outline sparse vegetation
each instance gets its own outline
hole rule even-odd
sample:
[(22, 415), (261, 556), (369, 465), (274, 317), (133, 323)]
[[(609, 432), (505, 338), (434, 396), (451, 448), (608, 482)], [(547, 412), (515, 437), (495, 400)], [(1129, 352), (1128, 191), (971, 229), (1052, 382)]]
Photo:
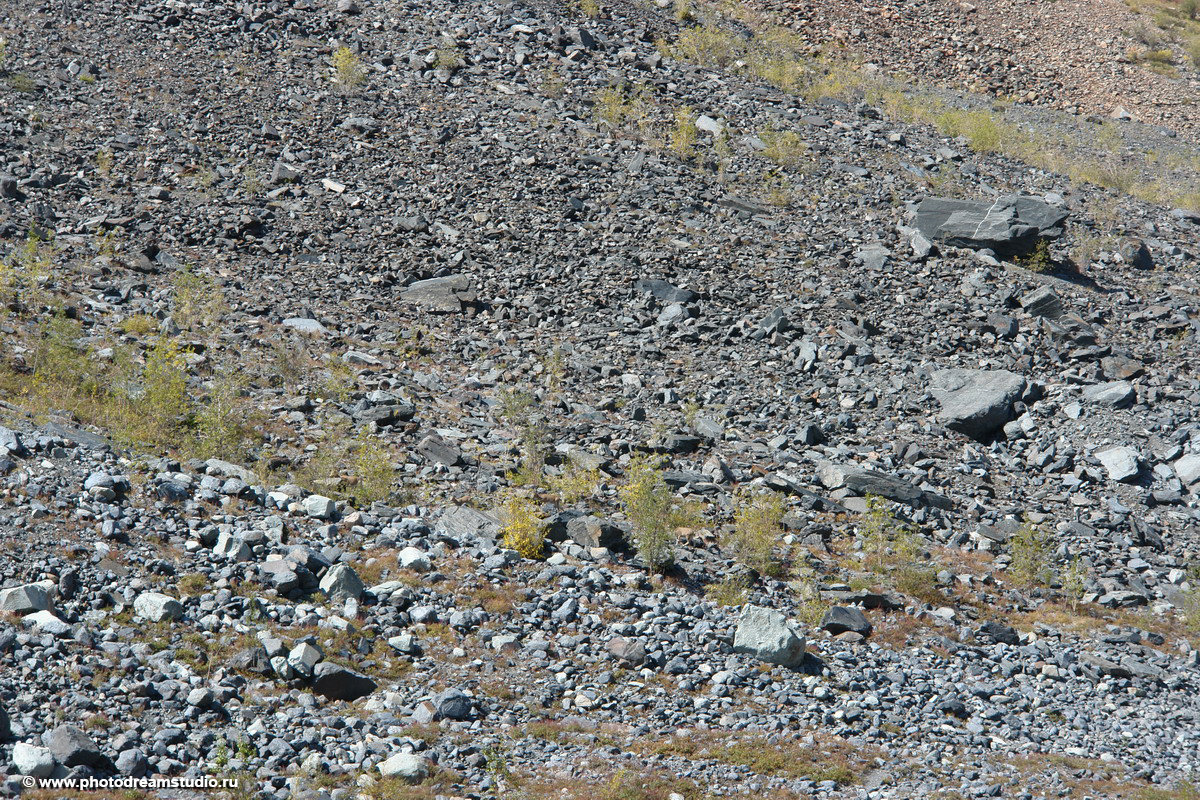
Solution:
[(671, 133), (670, 142), (671, 149), (680, 157), (685, 159), (693, 157), (698, 137), (698, 129), (696, 125), (697, 115), (691, 107), (683, 106), (675, 111), (674, 118), (674, 126)]
[(331, 62), (334, 73), (334, 81), (344, 91), (355, 89), (364, 83), (366, 78), (365, 72), (357, 55), (348, 47), (343, 46), (334, 51), (331, 58)]
[(763, 575), (778, 575), (781, 567), (772, 553), (779, 540), (784, 509), (783, 497), (774, 493), (762, 493), (750, 495), (743, 493), (736, 498), (733, 527), (726, 537), (726, 544), (740, 562)]
[(1010, 558), (1008, 573), (1011, 578), (1023, 587), (1047, 583), (1052, 574), (1049, 562), (1051, 543), (1051, 536), (1040, 526), (1026, 520), (1008, 541)]
[(632, 543), (639, 556), (651, 571), (661, 571), (673, 562), (676, 528), (697, 524), (699, 516), (697, 508), (675, 503), (661, 471), (652, 460), (642, 455), (632, 459), (626, 471), (626, 481), (618, 490), (624, 512), (633, 526)]
[(514, 493), (509, 495), (503, 502), (500, 509), (500, 515), (503, 523), (502, 540), (504, 546), (517, 552), (524, 558), (537, 559), (542, 556), (545, 538), (545, 522), (538, 516), (536, 507), (529, 499)]

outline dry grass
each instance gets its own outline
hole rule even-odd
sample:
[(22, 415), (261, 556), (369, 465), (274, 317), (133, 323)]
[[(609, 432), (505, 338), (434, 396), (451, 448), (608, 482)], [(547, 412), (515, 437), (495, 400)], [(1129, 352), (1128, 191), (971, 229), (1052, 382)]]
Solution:
[(635, 744), (636, 752), (665, 756), (676, 756), (692, 761), (708, 761), (744, 767), (759, 775), (818, 781), (833, 780), (843, 784), (856, 784), (874, 756), (875, 750), (856, 748), (843, 739), (830, 735), (815, 733), (812, 743), (795, 738), (782, 738), (773, 744), (763, 737), (690, 730), (686, 734), (665, 739), (643, 741)]

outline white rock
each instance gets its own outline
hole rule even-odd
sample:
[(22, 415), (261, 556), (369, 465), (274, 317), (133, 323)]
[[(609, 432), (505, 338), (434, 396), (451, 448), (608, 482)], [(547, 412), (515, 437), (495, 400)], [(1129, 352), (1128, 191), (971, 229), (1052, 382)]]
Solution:
[(336, 503), (331, 499), (321, 495), (309, 495), (309, 496), (302, 501), (303, 508), (306, 515), (312, 518), (327, 520), (333, 519), (336, 514)]
[(428, 572), (432, 567), (429, 556), (424, 552), (412, 546), (403, 548), (398, 555), (398, 562), (400, 567), (413, 570), (419, 572)]
[(13, 748), (11, 760), (14, 769), (17, 774), (41, 778), (47, 777), (53, 772), (55, 765), (55, 760), (49, 748), (23, 743), (17, 743)]
[(49, 596), (44, 588), (35, 583), (0, 590), (0, 611), (22, 614), (49, 609)]
[(1110, 479), (1119, 482), (1126, 482), (1135, 479), (1140, 471), (1140, 456), (1134, 449), (1124, 446), (1119, 446), (1106, 449), (1095, 454), (1108, 473)]
[(165, 619), (178, 620), (183, 616), (184, 610), (182, 604), (177, 600), (164, 594), (155, 592), (142, 592), (134, 601), (133, 607), (136, 614), (151, 622), (159, 622)]
[(63, 636), (71, 632), (71, 626), (46, 609), (29, 615), (23, 618), (22, 622), (26, 627), (30, 627), (42, 632), (57, 636)]
[(747, 604), (743, 609), (736, 631), (733, 645), (736, 652), (747, 653), (763, 661), (788, 666), (799, 666), (804, 660), (806, 640), (791, 627), (784, 615), (773, 610)]
[(422, 756), (411, 753), (399, 753), (390, 757), (378, 765), (378, 769), (383, 776), (389, 778), (397, 778), (409, 783), (418, 783), (426, 778), (429, 774), (429, 761)]

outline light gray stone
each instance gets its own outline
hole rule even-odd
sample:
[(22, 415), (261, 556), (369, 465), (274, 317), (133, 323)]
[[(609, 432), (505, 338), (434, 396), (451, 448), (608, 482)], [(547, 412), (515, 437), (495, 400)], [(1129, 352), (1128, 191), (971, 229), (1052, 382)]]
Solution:
[(1096, 453), (1096, 457), (1108, 473), (1110, 479), (1117, 482), (1128, 482), (1137, 478), (1140, 472), (1141, 462), (1140, 457), (1137, 451), (1127, 446), (1120, 446), (1106, 449)]
[(0, 611), (18, 614), (26, 614), (36, 611), (47, 610), (50, 606), (49, 596), (45, 588), (36, 584), (27, 584), (0, 590)]
[(995, 433), (1011, 417), (1013, 404), (1023, 396), (1027, 385), (1025, 378), (1017, 374), (1003, 370), (991, 371), (960, 369), (949, 369), (933, 372), (931, 390), (943, 407), (937, 418), (946, 427), (976, 439), (984, 439)]
[(430, 768), (429, 762), (425, 757), (411, 753), (397, 753), (379, 764), (378, 769), (385, 778), (396, 778), (412, 784), (418, 783), (428, 777)]
[(354, 570), (346, 564), (336, 564), (328, 570), (320, 582), (319, 588), (332, 602), (341, 603), (350, 598), (360, 600), (364, 587), (362, 581)]
[(165, 594), (154, 592), (142, 592), (134, 601), (133, 607), (136, 614), (151, 622), (159, 622), (165, 620), (178, 620), (184, 615), (183, 605), (177, 600)]
[(21, 742), (14, 745), (11, 760), (14, 770), (17, 774), (39, 778), (48, 777), (53, 771), (56, 763), (54, 757), (49, 748)]
[(762, 661), (792, 667), (802, 664), (805, 654), (805, 639), (794, 630), (782, 613), (773, 610), (752, 605), (748, 605), (743, 608), (735, 633), (733, 647), (736, 652), (749, 654)]

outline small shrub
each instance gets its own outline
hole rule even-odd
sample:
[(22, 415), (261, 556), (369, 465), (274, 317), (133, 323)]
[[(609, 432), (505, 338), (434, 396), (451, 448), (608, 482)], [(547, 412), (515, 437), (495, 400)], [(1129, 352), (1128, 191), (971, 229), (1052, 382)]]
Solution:
[(763, 575), (774, 575), (779, 573), (779, 565), (774, 559), (772, 551), (779, 538), (784, 510), (784, 501), (777, 493), (751, 495), (742, 495), (737, 498), (733, 530), (727, 535), (727, 544), (740, 562)]
[(501, 506), (502, 532), (502, 542), (504, 546), (517, 552), (524, 558), (535, 559), (540, 558), (543, 553), (545, 522), (537, 516), (537, 510), (532, 501), (527, 498), (514, 494), (508, 497)]
[(213, 331), (218, 325), (227, 308), (223, 292), (218, 282), (212, 277), (195, 272), (191, 267), (185, 267), (173, 277), (173, 318), (178, 327), (198, 333)]
[(578, 0), (578, 6), (580, 11), (589, 18), (594, 18), (598, 17), (601, 11), (601, 7), (598, 0)]
[(1039, 238), (1032, 251), (1023, 257), (1018, 258), (1017, 263), (1024, 268), (1037, 273), (1046, 273), (1051, 271), (1054, 266), (1047, 240), (1043, 238)]
[(546, 483), (549, 490), (557, 495), (560, 503), (564, 505), (571, 505), (591, 497), (602, 479), (599, 470), (582, 468), (576, 465), (571, 465), (559, 475), (549, 478)]
[(42, 285), (49, 278), (54, 250), (53, 243), (42, 239), (31, 227), (23, 244), (16, 248), (7, 259), (0, 263), (0, 303), (9, 307), (30, 309), (43, 303)]
[(636, 126), (638, 130), (644, 133), (648, 123), (649, 111), (653, 104), (647, 87), (642, 83), (632, 89), (624, 85), (613, 85), (598, 91), (593, 99), (595, 116), (611, 130), (616, 131), (631, 125)]
[(193, 596), (201, 594), (209, 585), (208, 577), (202, 573), (191, 573), (180, 577), (177, 583), (178, 588), (182, 593)]
[(343, 46), (335, 51), (331, 58), (335, 81), (341, 89), (348, 91), (361, 85), (365, 80), (365, 73), (358, 57), (350, 48)]
[(106, 176), (110, 175), (114, 166), (115, 158), (113, 151), (107, 148), (101, 148), (95, 153), (94, 160), (97, 169), (100, 173)]
[(457, 46), (453, 44), (444, 44), (437, 49), (435, 55), (435, 68), (443, 70), (454, 70), (463, 65), (463, 58), (461, 52)]
[(22, 93), (32, 93), (36, 91), (38, 87), (36, 81), (31, 77), (25, 73), (15, 73), (8, 76), (8, 82), (10, 87), (15, 91)]
[(153, 441), (170, 441), (187, 414), (189, 405), (187, 387), (187, 365), (178, 343), (171, 339), (163, 337), (156, 340), (145, 354), (145, 364), (142, 376), (142, 388), (138, 404), (145, 427)]
[(736, 574), (726, 578), (722, 581), (709, 584), (704, 591), (707, 598), (718, 605), (728, 607), (735, 607), (743, 605), (747, 601), (750, 585), (749, 580), (744, 574)]
[(675, 528), (696, 524), (700, 515), (696, 508), (676, 505), (660, 470), (646, 457), (639, 456), (632, 460), (627, 470), (625, 484), (618, 490), (623, 509), (633, 528), (631, 542), (639, 556), (651, 571), (662, 571), (674, 561)]
[(859, 534), (866, 568), (881, 576), (890, 577), (898, 589), (906, 594), (931, 601), (940, 600), (933, 585), (933, 571), (927, 567), (922, 557), (923, 540), (912, 526), (896, 517), (885, 499), (875, 496), (867, 496), (867, 510), (859, 523)]
[(144, 336), (150, 334), (158, 327), (158, 321), (149, 315), (145, 314), (135, 314), (123, 320), (119, 325), (120, 329), (126, 333), (138, 336)]
[(808, 146), (801, 136), (793, 131), (779, 131), (768, 128), (759, 133), (765, 147), (762, 151), (763, 157), (781, 167), (789, 168), (796, 167), (807, 159), (808, 151)]
[(674, 16), (677, 22), (681, 23), (686, 22), (692, 19), (693, 15), (691, 4), (691, 0), (674, 0)]
[(1086, 591), (1087, 571), (1077, 558), (1062, 572), (1061, 579), (1062, 592), (1067, 603), (1071, 606), (1072, 610), (1076, 610)]
[(226, 375), (215, 381), (206, 400), (194, 418), (197, 455), (202, 458), (216, 457), (241, 462), (247, 437), (243, 425), (243, 416), (237, 400), (243, 388), (240, 383), (233, 375)]
[(1052, 539), (1049, 534), (1041, 527), (1026, 520), (1009, 541), (1010, 564), (1007, 573), (1020, 585), (1029, 586), (1046, 583), (1051, 575), (1048, 563)]
[(674, 124), (670, 138), (671, 149), (682, 158), (690, 158), (694, 153), (699, 133), (696, 124), (697, 115), (691, 107), (684, 106), (676, 110), (674, 117)]
[(794, 603), (794, 616), (811, 628), (817, 629), (827, 610), (827, 604), (822, 600), (815, 574), (809, 567), (797, 571), (797, 576), (789, 584), (795, 596)]
[(352, 446), (353, 470), (356, 481), (350, 494), (355, 505), (361, 508), (365, 508), (378, 501), (385, 501), (392, 495), (396, 480), (391, 455), (383, 446), (379, 438), (360, 436)]

